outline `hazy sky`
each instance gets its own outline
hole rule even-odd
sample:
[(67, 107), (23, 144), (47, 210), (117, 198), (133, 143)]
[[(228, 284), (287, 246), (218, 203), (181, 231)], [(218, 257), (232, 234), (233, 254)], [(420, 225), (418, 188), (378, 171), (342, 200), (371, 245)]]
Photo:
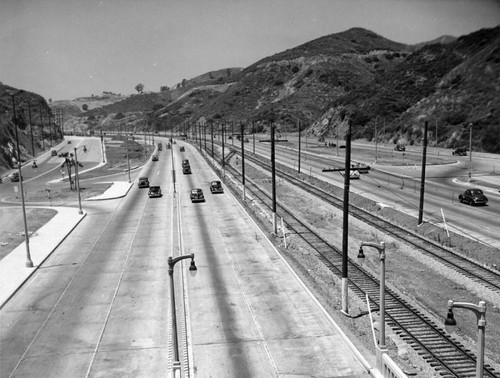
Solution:
[(172, 86), (181, 81), (214, 70), (230, 67), (246, 67), (260, 59), (325, 35), (340, 32), (353, 27), (363, 27), (394, 41), (412, 44), (430, 40), (445, 34), (459, 36), (486, 27), (493, 27), (500, 24), (500, 0), (101, 0), (0, 0), (0, 81), (8, 85), (38, 93), (48, 99), (67, 99), (110, 91), (125, 94), (135, 93), (135, 85), (143, 82), (145, 91), (158, 91), (161, 85)]

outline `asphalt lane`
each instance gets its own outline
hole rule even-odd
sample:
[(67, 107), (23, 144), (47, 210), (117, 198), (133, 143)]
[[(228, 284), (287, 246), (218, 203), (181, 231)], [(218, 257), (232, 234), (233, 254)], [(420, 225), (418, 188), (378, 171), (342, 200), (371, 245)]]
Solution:
[[(86, 206), (87, 216), (80, 224), (31, 277), (22, 288), (1, 310), (2, 323), (1, 340), (2, 376), (97, 376), (111, 374), (125, 375), (164, 376), (168, 373), (164, 357), (168, 355), (167, 340), (167, 255), (165, 249), (157, 247), (165, 244), (169, 222), (166, 198), (150, 201), (146, 191), (133, 188), (125, 199)], [(150, 166), (146, 171), (155, 172)]]
[[(441, 209), (443, 209), (448, 227), (455, 232), (469, 236), (496, 248), (500, 248), (500, 242), (497, 231), (500, 227), (500, 175), (495, 174), (500, 161), (500, 157), (494, 154), (474, 153), (473, 158), (474, 170), (472, 183), (455, 178), (467, 176), (469, 165), (469, 157), (453, 157), (450, 150), (446, 151), (441, 149), (439, 156), (448, 164), (426, 165), (426, 176), (424, 202), (424, 221), (444, 226)], [(359, 180), (350, 180), (350, 191), (382, 204), (407, 213), (417, 218), (419, 211), (421, 168), (415, 165), (385, 166), (366, 161), (362, 162), (372, 167), (370, 173), (361, 175)], [(302, 150), (301, 171), (343, 188), (343, 177), (337, 172), (322, 172), (323, 168), (344, 165), (344, 150), (336, 158), (335, 149), (331, 148), (332, 156), (318, 155), (310, 148), (308, 152)], [(489, 198), (488, 207), (473, 207), (458, 203), (458, 194), (470, 187), (478, 187), (483, 189)], [(297, 169), (298, 151), (277, 144), (276, 160), (290, 168)], [(256, 143), (256, 153), (269, 157), (269, 143)], [(246, 154), (253, 151), (253, 143), (245, 143)], [(413, 154), (419, 154), (415, 147), (415, 151), (407, 151)], [(362, 146), (363, 149), (374, 147)], [(353, 152), (353, 160), (357, 160)], [(232, 145), (226, 143), (226, 148)], [(235, 146), (240, 147), (239, 143)]]
[[(194, 175), (184, 175), (180, 180), (180, 201), (182, 212), (183, 236), (186, 241), (185, 254), (194, 253), (198, 271), (197, 276), (186, 276), (189, 315), (187, 328), (192, 345), (193, 362), (190, 368), (200, 376), (207, 377), (341, 376), (368, 376), (367, 370), (353, 352), (343, 335), (252, 220), (235, 199), (228, 193), (211, 195), (208, 184), (216, 178), (206, 165), (192, 151), (192, 146), (187, 146), (185, 156), (189, 156)], [(199, 187), (205, 191), (206, 202), (191, 204), (188, 195), (190, 188)]]

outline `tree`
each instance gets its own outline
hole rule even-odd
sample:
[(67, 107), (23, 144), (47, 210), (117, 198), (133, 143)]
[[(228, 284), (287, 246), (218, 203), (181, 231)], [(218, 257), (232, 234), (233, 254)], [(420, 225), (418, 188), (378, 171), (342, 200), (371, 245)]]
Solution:
[(143, 93), (144, 87), (144, 85), (140, 83), (135, 86), (135, 90), (139, 93)]
[(86, 111), (88, 110), (88, 105), (87, 104), (83, 104), (82, 107), (83, 110)]

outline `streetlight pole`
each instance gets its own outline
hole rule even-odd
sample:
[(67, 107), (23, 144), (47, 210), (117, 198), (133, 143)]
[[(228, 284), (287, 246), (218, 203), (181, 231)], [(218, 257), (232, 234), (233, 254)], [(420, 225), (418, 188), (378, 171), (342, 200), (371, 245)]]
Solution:
[(17, 152), (17, 158), (19, 179), (21, 195), (23, 216), (24, 224), (25, 235), (26, 255), (26, 259), (25, 266), (29, 268), (33, 268), (33, 263), (31, 259), (29, 243), (29, 238), (26, 213), (24, 193), (22, 171), (21, 156), (19, 144), (18, 128), (18, 124), (15, 105), (15, 97), (13, 93), (11, 96), (12, 100), (13, 110), (13, 120), (15, 124), (15, 129)]
[(78, 148), (74, 147), (75, 167), (75, 174), (77, 191), (78, 195), (79, 205), (79, 214), (83, 214), (83, 212), (81, 202), (81, 198), (79, 181), (78, 168), (77, 149)]
[(189, 270), (195, 273), (197, 269), (194, 260), (194, 253), (189, 255), (182, 255), (175, 258), (171, 256), (168, 258), (168, 263), (169, 267), (168, 272), (170, 279), (171, 306), (172, 328), (172, 335), (174, 354), (174, 359), (173, 364), (174, 376), (176, 370), (180, 370), (179, 350), (178, 345), (177, 326), (176, 313), (175, 298), (174, 281), (173, 277), (175, 264), (180, 261), (186, 259), (191, 259), (191, 264)]
[(380, 273), (380, 334), (379, 345), (380, 349), (385, 349), (385, 284), (385, 256), (386, 258), (385, 249), (385, 242), (382, 242), (379, 244), (371, 242), (361, 242), (358, 255), (358, 259), (364, 259), (365, 257), (363, 250), (363, 246), (376, 248), (379, 253), (379, 258), (381, 262)]
[(478, 305), (462, 302), (455, 302), (452, 300), (448, 300), (448, 311), (447, 318), (445, 321), (445, 328), (449, 333), (453, 333), (456, 327), (456, 320), (454, 319), (453, 308), (463, 308), (468, 309), (474, 312), (477, 318), (478, 331), (477, 352), (476, 374), (476, 378), (483, 378), (484, 362), (485, 336), (486, 318), (485, 320), (486, 308), (486, 304), (484, 301), (480, 301)]

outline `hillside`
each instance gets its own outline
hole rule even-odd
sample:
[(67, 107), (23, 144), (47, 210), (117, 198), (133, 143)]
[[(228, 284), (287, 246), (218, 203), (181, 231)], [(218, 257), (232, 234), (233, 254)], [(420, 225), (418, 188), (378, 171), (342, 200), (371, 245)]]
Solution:
[(195, 122), (201, 115), (213, 122), (251, 122), (261, 128), (272, 119), (282, 130), (297, 130), (298, 121), (318, 138), (344, 134), (348, 119), (352, 120), (354, 137), (373, 140), (375, 132), (375, 124), (384, 125), (385, 134), (378, 132), (379, 140), (416, 144), (421, 143), (424, 119), (438, 126), (439, 146), (454, 147), (468, 144), (468, 125), (473, 124), (473, 149), (500, 153), (500, 143), (497, 138), (499, 127), (500, 27), (478, 31), (455, 39), (447, 37), (421, 44), (421, 48), (396, 43), (363, 29), (357, 28), (321, 38), (263, 59), (243, 70), (222, 93), (206, 88), (191, 92), (189, 97), (168, 107), (170, 118), (186, 123)]
[(21, 161), (25, 161), (37, 155), (41, 152), (48, 148), (50, 144), (58, 142), (62, 137), (59, 126), (55, 123), (59, 121), (54, 117), (49, 117), (52, 113), (50, 107), (43, 97), (34, 93), (17, 89), (0, 83), (0, 175), (17, 166), (16, 135), (16, 130), (12, 121), (13, 117), (13, 99), (15, 105), (20, 149), (21, 155)]

